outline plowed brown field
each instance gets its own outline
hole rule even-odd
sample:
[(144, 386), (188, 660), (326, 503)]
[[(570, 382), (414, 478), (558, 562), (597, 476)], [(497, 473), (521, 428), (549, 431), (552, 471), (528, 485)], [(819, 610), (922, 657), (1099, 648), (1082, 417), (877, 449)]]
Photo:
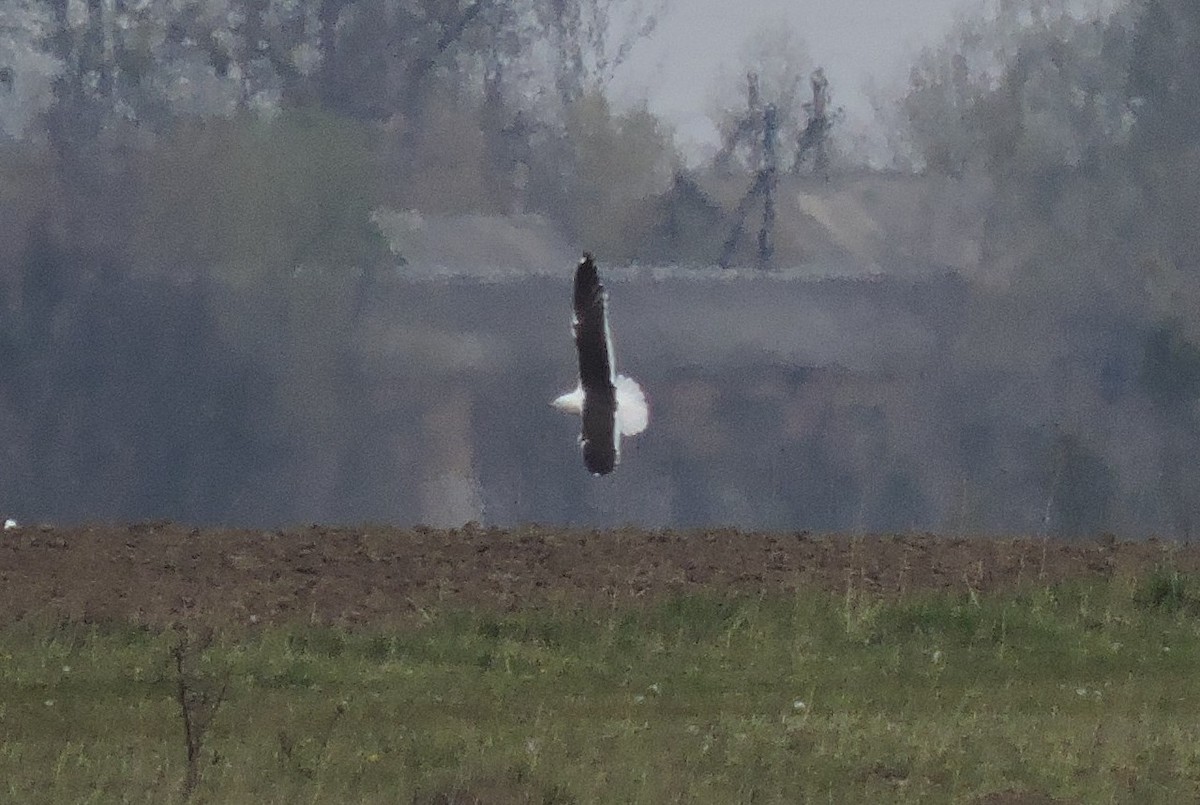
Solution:
[(186, 618), (222, 625), (294, 622), (344, 624), (411, 620), (432, 609), (462, 607), (508, 610), (529, 606), (588, 606), (656, 600), (679, 593), (782, 593), (806, 587), (890, 596), (922, 591), (985, 592), (1027, 584), (1043, 585), (1070, 579), (1144, 573), (1165, 562), (1182, 571), (1200, 570), (1200, 546), (1161, 542), (1121, 542), (1110, 538), (1075, 542), (1035, 539), (948, 538), (928, 535), (864, 536), (746, 533), (729, 530), (681, 532), (628, 529), (595, 531), (536, 526), (507, 530), (471, 526), (449, 531), (375, 526), (279, 530), (200, 530), (167, 522), (66, 528), (24, 527), (0, 534), (0, 624), (31, 616), (86, 621), (117, 619), (160, 625)]

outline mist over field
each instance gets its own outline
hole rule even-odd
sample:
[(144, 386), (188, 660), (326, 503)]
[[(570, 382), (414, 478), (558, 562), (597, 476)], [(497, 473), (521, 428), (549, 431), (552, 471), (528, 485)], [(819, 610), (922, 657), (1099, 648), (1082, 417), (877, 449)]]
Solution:
[[(712, 526), (783, 529), (1190, 537), (1200, 523), (1200, 229), (1200, 6), (1190, 0), (1128, 0), (1097, 5), (1044, 0), (967, 4), (868, 92), (835, 68), (856, 43), (839, 37), (831, 64), (821, 28), (772, 23), (736, 42), (700, 109), (717, 141), (698, 151), (678, 133), (684, 115), (620, 70), (650, 63), (660, 33), (680, 37), (679, 5), (627, 0), (208, 0), (14, 0), (0, 10), (0, 514), (26, 522), (166, 518), (202, 524), (345, 522)], [(652, 411), (646, 433), (624, 440), (618, 471), (599, 480), (585, 473), (577, 444), (579, 422), (548, 405), (576, 382), (570, 323), (570, 274), (582, 250), (595, 252), (610, 298), (617, 367), (642, 383)]]

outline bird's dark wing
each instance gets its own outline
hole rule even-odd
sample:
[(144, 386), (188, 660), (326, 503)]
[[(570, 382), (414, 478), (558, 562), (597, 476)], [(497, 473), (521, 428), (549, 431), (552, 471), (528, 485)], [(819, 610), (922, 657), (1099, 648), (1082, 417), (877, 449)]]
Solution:
[(612, 472), (617, 464), (619, 448), (615, 417), (616, 400), (606, 306), (606, 292), (599, 280), (597, 268), (591, 255), (586, 252), (576, 268), (574, 280), (574, 331), (579, 361), (580, 383), (584, 396), (582, 415), (581, 443), (585, 466), (593, 474), (602, 475)]
[(576, 269), (574, 280), (574, 331), (579, 360), (580, 384), (588, 396), (597, 391), (613, 395), (613, 377), (606, 315), (606, 293), (599, 280), (596, 266), (590, 254), (585, 254)]
[(616, 407), (615, 394), (601, 391), (585, 392), (582, 414), (581, 444), (585, 466), (589, 472), (598, 475), (608, 474), (614, 470), (617, 463), (619, 450), (615, 416)]

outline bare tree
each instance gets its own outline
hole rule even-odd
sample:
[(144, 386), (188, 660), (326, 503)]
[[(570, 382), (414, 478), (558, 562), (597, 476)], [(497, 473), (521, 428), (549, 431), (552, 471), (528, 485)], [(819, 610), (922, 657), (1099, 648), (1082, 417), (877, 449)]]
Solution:
[(652, 35), (669, 0), (534, 0), (535, 19), (551, 49), (555, 86), (561, 103), (565, 108), (591, 89), (600, 89), (609, 83), (615, 72), (626, 60), (638, 42)]
[(197, 668), (201, 655), (213, 644), (214, 631), (210, 628), (195, 633), (184, 627), (179, 627), (179, 638), (172, 650), (176, 674), (176, 695), (184, 731), (187, 764), (182, 795), (186, 801), (194, 794), (200, 778), (200, 765), (205, 739), (214, 717), (225, 700), (228, 689), (229, 671), (218, 681), (204, 679)]

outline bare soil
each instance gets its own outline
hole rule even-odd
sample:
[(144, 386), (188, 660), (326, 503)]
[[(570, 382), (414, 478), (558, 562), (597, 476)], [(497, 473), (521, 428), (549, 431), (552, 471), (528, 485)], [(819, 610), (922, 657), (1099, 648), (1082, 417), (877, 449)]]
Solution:
[(429, 612), (453, 607), (506, 611), (533, 606), (574, 607), (649, 602), (680, 593), (781, 593), (808, 588), (894, 597), (920, 591), (987, 592), (1029, 585), (1148, 572), (1163, 564), (1187, 573), (1200, 570), (1200, 546), (1154, 541), (1124, 542), (1109, 538), (1072, 542), (1024, 538), (953, 538), (928, 535), (847, 536), (800, 533), (743, 533), (732, 530), (684, 532), (627, 529), (596, 531), (534, 526), (506, 530), (470, 526), (455, 530), (315, 526), (286, 530), (203, 530), (166, 522), (125, 525), (90, 525), (70, 528), (24, 527), (0, 533), (0, 624), (31, 618), (93, 622), (119, 620), (158, 625), (193, 619), (222, 626), (296, 622), (346, 625), (420, 621)]

